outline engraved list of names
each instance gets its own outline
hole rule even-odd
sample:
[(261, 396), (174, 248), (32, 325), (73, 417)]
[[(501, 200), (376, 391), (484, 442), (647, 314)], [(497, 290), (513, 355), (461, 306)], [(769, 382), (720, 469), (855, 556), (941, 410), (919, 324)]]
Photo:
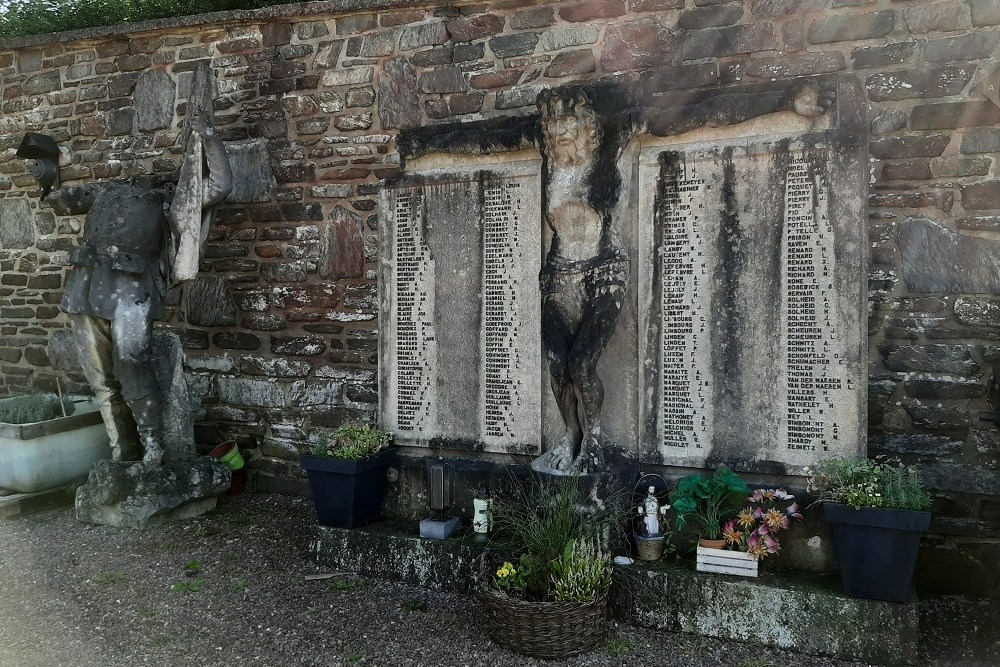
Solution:
[(810, 160), (799, 157), (791, 161), (786, 171), (782, 285), (784, 296), (781, 315), (785, 364), (786, 411), (784, 422), (784, 439), (789, 450), (824, 453), (839, 450), (842, 427), (838, 418), (839, 407), (849, 401), (854, 389), (838, 339), (842, 332), (838, 331), (835, 311), (837, 297), (834, 291), (834, 231), (828, 211), (828, 188), (821, 173)]
[(395, 205), (395, 265), (394, 274), (395, 301), (396, 421), (398, 429), (419, 436), (430, 435), (434, 421), (432, 393), (435, 383), (434, 371), (435, 343), (433, 311), (434, 303), (433, 263), (426, 240), (421, 235), (422, 193), (419, 189), (397, 194)]
[(409, 173), (401, 183), (385, 190), (382, 207), (392, 219), (383, 220), (380, 265), (382, 330), (380, 338), (380, 414), (383, 425), (410, 446), (439, 446), (507, 453), (537, 454), (541, 443), (540, 263), (540, 166), (537, 160), (500, 165), (479, 161)]
[(668, 181), (657, 216), (660, 229), (659, 266), (662, 284), (660, 295), (660, 321), (661, 339), (659, 349), (660, 389), (660, 418), (658, 422), (658, 439), (665, 448), (702, 448), (710, 445), (712, 417), (710, 370), (710, 341), (707, 329), (709, 291), (705, 234), (705, 191), (711, 188), (698, 171), (698, 161), (679, 164), (679, 173)]
[(523, 185), (519, 180), (491, 181), (484, 185), (483, 226), (482, 317), (481, 343), (482, 355), (482, 380), (480, 384), (480, 413), (482, 421), (482, 436), (485, 442), (519, 442), (535, 437), (525, 429), (536, 425), (519, 420), (525, 408), (537, 403), (537, 399), (528, 394), (537, 392), (536, 385), (525, 386), (530, 374), (525, 362), (532, 345), (536, 344), (526, 332), (521, 316), (531, 316), (532, 306), (524, 300), (535, 298), (534, 289), (524, 289), (524, 277), (533, 278), (534, 267), (524, 267), (529, 258), (539, 254), (525, 242), (528, 236), (526, 203), (522, 195)]

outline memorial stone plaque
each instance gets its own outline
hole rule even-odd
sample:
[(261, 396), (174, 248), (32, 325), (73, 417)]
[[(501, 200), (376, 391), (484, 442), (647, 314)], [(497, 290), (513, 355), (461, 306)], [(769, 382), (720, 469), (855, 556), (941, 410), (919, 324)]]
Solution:
[(486, 166), (477, 160), (465, 168), (433, 169), (411, 172), (383, 193), (381, 284), (381, 422), (401, 443), (537, 455), (540, 447), (541, 415), (540, 295), (538, 281), (541, 259), (540, 162), (536, 160)]
[(646, 462), (703, 467), (726, 464), (742, 470), (798, 474), (821, 457), (858, 454), (863, 446), (865, 422), (863, 382), (866, 371), (862, 316), (865, 296), (865, 234), (863, 165), (856, 151), (838, 149), (832, 142), (809, 138), (653, 146), (640, 154), (639, 267), (640, 361), (644, 377), (640, 395), (641, 456)]

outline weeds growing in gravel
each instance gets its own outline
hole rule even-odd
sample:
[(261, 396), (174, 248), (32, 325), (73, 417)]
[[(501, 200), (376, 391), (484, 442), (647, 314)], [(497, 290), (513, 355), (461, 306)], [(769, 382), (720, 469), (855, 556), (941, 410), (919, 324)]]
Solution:
[(176, 592), (192, 593), (201, 591), (204, 586), (204, 580), (200, 579), (194, 579), (187, 581), (183, 581), (175, 583), (170, 587), (171, 592)]
[(607, 642), (606, 649), (607, 653), (614, 656), (625, 656), (632, 652), (632, 646), (628, 641), (619, 639), (612, 639)]
[(239, 580), (237, 580), (230, 583), (230, 590), (233, 592), (243, 592), (246, 588), (246, 582)]
[(184, 564), (184, 568), (187, 572), (192, 573), (196, 573), (200, 571), (200, 565), (198, 560), (192, 559)]
[(122, 583), (127, 580), (127, 576), (126, 572), (117, 571), (113, 572), (98, 572), (91, 578), (95, 583), (103, 585), (108, 585)]
[(414, 600), (405, 600), (401, 603), (401, 607), (404, 611), (411, 612), (418, 611), (422, 612), (427, 611), (428, 605), (425, 601), (419, 600)]

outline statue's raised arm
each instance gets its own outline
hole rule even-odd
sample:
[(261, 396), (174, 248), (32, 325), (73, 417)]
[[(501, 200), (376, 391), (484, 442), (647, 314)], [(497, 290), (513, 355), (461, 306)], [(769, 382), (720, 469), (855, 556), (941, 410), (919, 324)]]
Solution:
[(203, 66), (196, 71), (189, 101), (184, 131), (185, 152), (176, 190), (168, 214), (172, 236), (170, 246), (169, 269), (170, 283), (175, 284), (190, 280), (197, 276), (204, 243), (207, 239), (211, 223), (211, 207), (225, 200), (232, 189), (232, 171), (224, 145), (215, 131), (212, 103), (214, 88), (209, 70)]

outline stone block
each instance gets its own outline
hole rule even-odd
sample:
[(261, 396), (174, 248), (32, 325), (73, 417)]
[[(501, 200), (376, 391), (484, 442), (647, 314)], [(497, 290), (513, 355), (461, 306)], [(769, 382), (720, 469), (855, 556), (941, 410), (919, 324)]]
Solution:
[(932, 172), (939, 178), (950, 178), (970, 176), (982, 176), (988, 174), (992, 163), (992, 159), (980, 156), (975, 157), (953, 156), (955, 157), (940, 158), (931, 160)]
[(873, 157), (881, 159), (895, 159), (919, 157), (939, 157), (952, 139), (952, 134), (920, 134), (918, 135), (883, 137), (871, 141), (869, 145), (870, 152)]
[(661, 65), (672, 61), (680, 44), (680, 37), (653, 20), (640, 20), (635, 22), (611, 25), (607, 28), (601, 59), (602, 68), (606, 72), (626, 71)]
[(497, 58), (509, 58), (531, 54), (534, 50), (539, 40), (539, 33), (526, 32), (517, 34), (495, 37), (489, 40), (489, 45), (491, 50)]
[(955, 378), (923, 377), (917, 377), (911, 376), (905, 381), (904, 386), (908, 396), (919, 399), (951, 399), (978, 398), (985, 395), (985, 385), (980, 381)]
[(365, 13), (367, 14), (358, 14), (342, 17), (336, 19), (336, 31), (338, 35), (346, 35), (363, 32), (376, 27), (376, 14)]
[(813, 44), (871, 39), (885, 37), (894, 29), (896, 16), (895, 12), (891, 10), (869, 13), (847, 13), (814, 19), (808, 28), (808, 41)]
[(0, 200), (0, 250), (25, 249), (35, 245), (35, 228), (31, 208), (27, 199), (17, 198)]
[(298, 406), (331, 405), (336, 405), (342, 403), (343, 391), (343, 386), (340, 382), (326, 381), (310, 381), (306, 380), (293, 383), (289, 390), (291, 403)]
[(963, 441), (939, 435), (907, 433), (869, 436), (868, 441), (869, 449), (896, 455), (905, 454), (913, 454), (938, 457), (951, 455), (959, 453), (964, 445)]
[(966, 377), (976, 377), (982, 370), (982, 366), (972, 359), (970, 348), (964, 345), (950, 344), (901, 345), (885, 344), (880, 347), (887, 368), (899, 372), (912, 372), (951, 373)]
[[(901, 162), (887, 163), (883, 166), (882, 173), (882, 179), (885, 181), (908, 180), (922, 180), (931, 179), (932, 175), (929, 162), (926, 160), (914, 160)], [(935, 196), (932, 202), (937, 200)]]
[(26, 78), (22, 86), (22, 91), (24, 95), (39, 95), (59, 90), (62, 88), (59, 69), (56, 69), (32, 75)]
[(254, 350), (259, 348), (261, 344), (260, 338), (252, 334), (241, 332), (221, 332), (212, 335), (212, 341), (215, 346), (224, 349), (249, 350)]
[(971, 12), (972, 25), (978, 27), (996, 25), (1000, 25), (1000, 1), (996, 0), (969, 0), (969, 4)]
[(271, 167), (271, 161), (266, 141), (259, 140), (240, 144), (230, 144), (226, 146), (233, 172), (233, 189), (226, 201), (230, 203), (246, 203), (271, 201), (275, 180)]
[[(306, 361), (283, 359), (269, 359), (244, 356), (239, 365), (241, 373), (252, 376), (262, 376), (272, 378), (300, 378), (307, 377), (312, 370), (312, 364)], [(258, 407), (269, 407), (262, 405)]]
[(448, 67), (440, 69), (426, 72), (419, 77), (419, 91), (425, 93), (441, 93), (464, 92), (467, 87), (465, 77), (461, 69), (454, 67)]
[(783, 56), (776, 58), (766, 58), (754, 59), (747, 62), (745, 72), (747, 76), (769, 79), (780, 79), (841, 71), (847, 67), (842, 53), (838, 51), (830, 52), (815, 52)]
[(353, 67), (326, 71), (323, 75), (322, 84), (325, 87), (330, 87), (348, 85), (356, 85), (369, 83), (373, 80), (374, 70), (372, 66), (357, 66)]
[[(799, 0), (752, 0), (751, 11), (754, 18), (768, 18), (781, 17), (791, 15), (799, 10)], [(696, 5), (713, 5), (718, 4), (715, 2), (696, 2)]]
[(237, 307), (229, 291), (226, 280), (218, 276), (202, 275), (184, 287), (184, 305), (187, 323), (199, 326), (234, 326), (237, 321)]
[(555, 57), (545, 72), (546, 77), (554, 78), (584, 74), (596, 71), (596, 62), (591, 48), (578, 50), (562, 52)]
[(558, 12), (561, 19), (568, 22), (586, 22), (598, 19), (607, 19), (624, 15), (626, 12), (623, 0), (584, 0), (583, 2), (567, 3), (560, 3)]
[(679, 28), (690, 30), (712, 27), (728, 26), (737, 23), (743, 15), (743, 4), (725, 4), (720, 6), (696, 8), (685, 11), (680, 14), (677, 24)]
[(286, 393), (283, 385), (272, 381), (243, 378), (220, 377), (216, 380), (218, 395), (221, 401), (230, 405), (251, 407), (278, 408), (288, 405)]
[(591, 25), (584, 25), (580, 26), (559, 26), (546, 31), (541, 36), (539, 40), (539, 49), (544, 52), (555, 51), (576, 46), (581, 46), (595, 43), (600, 35), (600, 27)]
[(948, 0), (943, 2), (934, 2), (927, 4), (911, 4), (903, 8), (903, 17), (911, 34), (916, 34), (941, 31), (950, 31), (968, 29), (972, 26), (969, 7), (966, 3), (953, 0)]
[(137, 114), (139, 131), (146, 131), (169, 128), (173, 122), (176, 93), (176, 87), (174, 81), (165, 70), (157, 68), (144, 70), (137, 80), (133, 94), (133, 98)]
[(961, 146), (961, 152), (968, 154), (1000, 152), (1000, 131), (990, 128), (979, 128), (970, 130), (963, 135)]
[(427, 46), (434, 46), (443, 44), (448, 41), (448, 31), (445, 21), (437, 21), (428, 23), (406, 26), (401, 32), (399, 47), (400, 51), (408, 51)]
[(520, 30), (537, 28), (549, 26), (555, 21), (552, 7), (539, 7), (537, 8), (520, 12), (513, 15), (510, 20), (510, 26), (512, 30)]
[(409, 129), (420, 125), (419, 98), (415, 69), (406, 58), (398, 57), (385, 63), (382, 75), (379, 80), (378, 112), (383, 129)]
[(756, 23), (696, 31), (688, 35), (681, 50), (681, 58), (689, 59), (713, 58), (717, 57), (762, 51), (776, 50), (778, 46), (774, 25), (769, 22)]
[(868, 76), (865, 83), (869, 98), (873, 101), (900, 100), (919, 98), (932, 98), (956, 95), (962, 92), (975, 70), (975, 65), (948, 66), (926, 66), (921, 68), (889, 73), (879, 73)]
[(919, 466), (925, 482), (929, 488), (937, 490), (969, 494), (1000, 495), (1000, 472), (990, 468), (963, 464), (947, 463), (927, 463)]
[(961, 191), (962, 205), (967, 211), (976, 210), (985, 210), (1000, 209), (1000, 181), (987, 181), (985, 182), (962, 186)]
[(452, 20), (447, 22), (447, 30), (452, 41), (457, 43), (471, 41), (494, 35), (502, 31), (505, 23), (504, 18), (495, 14), (486, 13)]
[(149, 467), (139, 463), (99, 461), (91, 470), (86, 484), (77, 489), (75, 502), (77, 519), (82, 522), (121, 528), (146, 529), (200, 515), (214, 508), (218, 497), (228, 489), (231, 482), (231, 471), (208, 457), (192, 462)]
[(924, 45), (924, 61), (931, 63), (949, 63), (988, 58), (993, 54), (1000, 43), (1000, 33), (981, 31), (965, 35), (940, 39), (928, 40)]
[[(911, 113), (911, 129), (916, 130), (951, 129), (966, 127), (993, 126), (1000, 122), (1000, 108), (990, 102), (969, 101), (967, 102), (951, 102), (922, 105), (914, 107)], [(966, 152), (979, 152), (977, 151), (962, 151)], [(965, 142), (963, 138), (963, 147)]]
[(361, 278), (364, 274), (364, 249), (362, 233), (362, 218), (355, 213), (341, 206), (337, 206), (331, 214), (331, 221), (324, 232), (319, 267), (320, 276), (325, 279)]

